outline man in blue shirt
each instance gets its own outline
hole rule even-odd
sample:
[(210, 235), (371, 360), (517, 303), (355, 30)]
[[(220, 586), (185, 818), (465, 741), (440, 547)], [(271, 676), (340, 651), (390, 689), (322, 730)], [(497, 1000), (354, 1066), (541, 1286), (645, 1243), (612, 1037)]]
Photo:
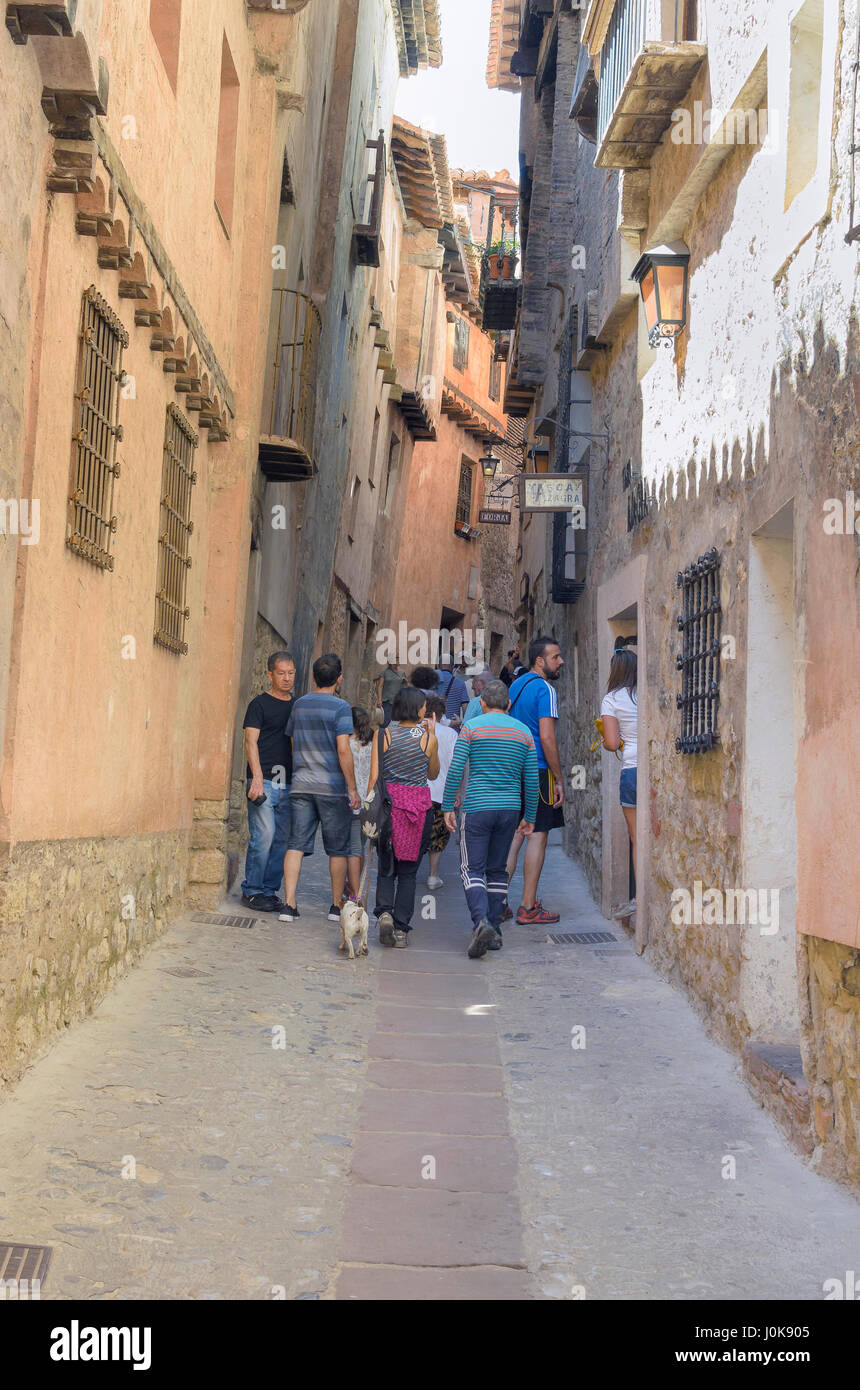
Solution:
[[(563, 825), (564, 788), (556, 737), (556, 723), (558, 716), (558, 699), (554, 684), (559, 678), (564, 664), (558, 644), (553, 638), (542, 636), (531, 642), (528, 653), (529, 669), (511, 683), (509, 715), (525, 724), (533, 736), (537, 752), (540, 793), (534, 832), (529, 838), (524, 857), (522, 902), (516, 916), (517, 923), (523, 925), (543, 925), (560, 921), (559, 913), (545, 910), (537, 897), (538, 884), (544, 861), (549, 830)], [(517, 831), (513, 838), (507, 864), (509, 883), (515, 871), (523, 835)], [(507, 906), (503, 921), (514, 914)]]
[(446, 702), (446, 717), (449, 721), (460, 720), (463, 706), (469, 702), (469, 694), (465, 683), (457, 673), (452, 661), (449, 657), (437, 670), (439, 681), (436, 691)]
[(292, 738), (293, 770), (291, 789), (291, 822), (284, 867), (285, 906), (278, 920), (293, 921), (300, 917), (296, 904), (296, 893), (303, 856), (312, 854), (317, 827), (321, 824), (324, 850), (329, 857), (333, 899), (328, 915), (330, 921), (339, 921), (351, 837), (352, 811), (360, 808), (350, 741), (353, 730), (352, 706), (337, 696), (342, 676), (342, 664), (336, 653), (322, 656), (313, 664), (314, 691), (293, 702), (285, 732)]
[(469, 702), (463, 715), (463, 724), (474, 718), (479, 717), (483, 712), (481, 702), (481, 693), (488, 684), (495, 679), (492, 672), (489, 668), (484, 668), (484, 670), (475, 675), (472, 680), (474, 695)]

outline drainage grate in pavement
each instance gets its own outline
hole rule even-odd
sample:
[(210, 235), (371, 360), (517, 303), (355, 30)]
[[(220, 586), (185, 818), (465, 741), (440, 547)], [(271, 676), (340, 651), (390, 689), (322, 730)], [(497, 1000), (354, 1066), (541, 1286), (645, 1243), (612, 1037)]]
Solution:
[(51, 1247), (22, 1243), (4, 1242), (0, 1241), (0, 1281), (32, 1282), (38, 1280), (41, 1286), (45, 1282), (53, 1251)]
[(574, 944), (585, 944), (592, 945), (602, 943), (617, 942), (618, 938), (611, 933), (598, 931), (590, 932), (549, 934), (547, 939), (550, 943), (559, 945)]
[(252, 928), (255, 924), (256, 919), (250, 916), (238, 915), (208, 914), (197, 914), (192, 917), (192, 921), (202, 924), (247, 928)]
[(183, 978), (210, 978), (209, 972), (204, 972), (191, 967), (177, 967), (175, 968), (162, 968), (162, 973), (166, 973)]

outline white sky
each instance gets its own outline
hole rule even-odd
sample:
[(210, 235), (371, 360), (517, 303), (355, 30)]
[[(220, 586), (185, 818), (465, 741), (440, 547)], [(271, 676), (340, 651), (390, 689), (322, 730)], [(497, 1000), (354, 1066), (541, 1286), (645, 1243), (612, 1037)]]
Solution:
[(417, 75), (400, 80), (395, 108), (398, 115), (423, 128), (446, 136), (450, 167), (481, 168), (491, 173), (506, 167), (518, 182), (519, 95), (488, 89), (486, 79), (491, 0), (440, 0), (442, 24), (443, 67), (420, 71)]

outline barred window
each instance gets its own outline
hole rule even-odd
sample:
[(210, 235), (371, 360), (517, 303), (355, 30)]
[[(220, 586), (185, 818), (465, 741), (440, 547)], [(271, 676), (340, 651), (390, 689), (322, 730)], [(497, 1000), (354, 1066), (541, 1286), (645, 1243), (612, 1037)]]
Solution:
[(70, 493), (68, 501), (67, 544), (75, 553), (104, 569), (114, 570), (114, 558), (110, 552), (111, 538), (118, 520), (113, 513), (114, 481), (120, 475), (115, 446), (122, 438), (122, 428), (118, 422), (122, 351), (129, 343), (128, 332), (93, 285), (83, 295), (76, 400), (78, 404)]
[(198, 437), (178, 408), (171, 402), (167, 408), (163, 461), (160, 535), (154, 637), (155, 642), (178, 654), (187, 654), (188, 646), (184, 638), (186, 621), (191, 612), (185, 605), (188, 571), (192, 564), (188, 552), (193, 523), (190, 519), (192, 490), (198, 476), (193, 468), (193, 454), (198, 445)]
[(468, 322), (461, 318), (456, 318), (454, 326), (454, 339), (453, 362), (454, 367), (462, 372), (468, 366), (470, 329)]
[(721, 640), (720, 557), (717, 549), (713, 548), (677, 575), (677, 586), (682, 592), (682, 610), (677, 619), (682, 645), (676, 659), (676, 667), (682, 674), (682, 690), (676, 697), (676, 704), (681, 716), (681, 729), (675, 745), (677, 751), (688, 755), (706, 751), (720, 743), (717, 721), (719, 700)]
[(472, 497), (472, 478), (473, 472), (472, 467), (468, 460), (464, 459), (461, 462), (455, 523), (469, 524), (471, 515)]

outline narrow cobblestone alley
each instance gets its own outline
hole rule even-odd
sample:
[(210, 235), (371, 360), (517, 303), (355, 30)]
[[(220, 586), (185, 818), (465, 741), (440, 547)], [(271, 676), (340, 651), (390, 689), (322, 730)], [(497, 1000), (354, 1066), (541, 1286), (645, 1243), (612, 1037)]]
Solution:
[[(308, 862), (300, 889), (301, 925), (254, 918), (252, 929), (177, 922), (87, 1021), (71, 1029), (1, 1105), (0, 1221), (14, 1237), (55, 1247), (43, 1298), (270, 1299), (571, 1299), (821, 1299), (823, 1281), (856, 1266), (860, 1222), (854, 1197), (806, 1169), (743, 1087), (734, 1058), (709, 1041), (687, 1004), (595, 909), (579, 871), (555, 845), (549, 854), (543, 897), (564, 907), (559, 931), (612, 930), (615, 944), (553, 946), (542, 929), (508, 926), (504, 952), (468, 961), (464, 907), (453, 846), (443, 860), (436, 921), (419, 920), (408, 952), (383, 951), (372, 937), (370, 958), (350, 963), (336, 953), (338, 929), (318, 915), (327, 899), (321, 853)], [(585, 1048), (571, 1047), (572, 1028), (585, 1027)], [(727, 1155), (736, 1159), (736, 1179), (722, 1178)]]

